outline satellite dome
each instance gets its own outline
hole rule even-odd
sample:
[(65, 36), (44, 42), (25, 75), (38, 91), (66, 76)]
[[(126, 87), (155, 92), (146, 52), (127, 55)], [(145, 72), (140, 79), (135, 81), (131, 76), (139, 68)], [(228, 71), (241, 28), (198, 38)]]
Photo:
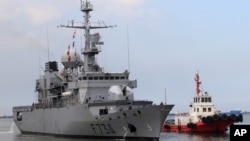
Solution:
[(68, 49), (70, 50), (67, 50), (63, 53), (61, 57), (61, 61), (65, 68), (75, 68), (81, 64), (82, 62), (82, 60), (80, 58), (80, 54), (75, 51), (77, 50), (73, 49)]

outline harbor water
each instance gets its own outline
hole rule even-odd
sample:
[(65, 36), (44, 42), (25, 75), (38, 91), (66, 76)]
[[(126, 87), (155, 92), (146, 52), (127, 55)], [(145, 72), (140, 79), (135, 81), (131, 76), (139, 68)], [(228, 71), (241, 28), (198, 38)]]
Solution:
[[(50, 136), (38, 135), (25, 135), (20, 133), (20, 132), (15, 125), (12, 118), (0, 118), (0, 141), (50, 141), (117, 141), (114, 139), (88, 139), (70, 138), (66, 138)], [(229, 141), (229, 131), (228, 131), (223, 134), (197, 134), (177, 133), (161, 133), (160, 140), (161, 141)], [(241, 123), (236, 123), (239, 124), (250, 125), (250, 114), (243, 114), (243, 122)], [(171, 115), (170, 117), (167, 118), (171, 118)]]

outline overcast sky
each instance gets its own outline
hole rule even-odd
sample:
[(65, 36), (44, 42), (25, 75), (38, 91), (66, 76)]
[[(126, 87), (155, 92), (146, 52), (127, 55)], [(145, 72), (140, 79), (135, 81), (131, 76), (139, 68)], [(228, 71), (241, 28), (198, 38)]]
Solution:
[[(218, 110), (227, 111), (234, 109), (250, 110), (250, 39), (250, 1), (246, 0), (167, 0), (91, 0), (94, 7), (90, 21), (104, 21), (108, 25), (117, 25), (116, 28), (97, 30), (91, 33), (99, 32), (104, 42), (101, 52), (97, 59), (99, 64), (107, 71), (115, 72), (130, 69), (130, 78), (138, 80), (138, 88), (134, 89), (135, 98), (142, 100), (151, 100), (158, 104), (164, 101), (164, 94), (166, 88), (167, 104), (175, 104), (173, 111), (188, 111), (188, 107), (195, 93), (195, 83), (194, 79), (195, 73), (199, 71), (203, 90), (213, 96), (213, 101)], [(63, 69), (60, 60), (62, 54), (72, 42), (73, 29), (56, 28), (60, 24), (66, 24), (71, 20), (82, 22), (83, 20), (80, 10), (80, 0), (45, 0), (41, 1), (27, 0), (18, 1), (10, 0), (0, 0), (0, 58), (1, 62), (0, 85), (0, 113), (12, 114), (12, 106), (29, 105), (36, 100), (35, 81), (43, 72), (45, 61), (58, 61), (60, 69)], [(79, 52), (83, 45), (81, 30), (76, 30), (76, 48)]]

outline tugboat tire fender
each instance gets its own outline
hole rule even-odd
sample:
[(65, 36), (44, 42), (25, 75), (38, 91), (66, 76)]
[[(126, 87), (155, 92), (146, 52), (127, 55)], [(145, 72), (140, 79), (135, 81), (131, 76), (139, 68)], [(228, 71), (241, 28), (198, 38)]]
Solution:
[(238, 123), (239, 122), (243, 122), (243, 118), (242, 114), (239, 114), (236, 119)]
[(235, 121), (236, 119), (236, 115), (234, 114), (232, 114), (228, 117), (232, 120)]
[(226, 114), (222, 114), (221, 117), (222, 120), (228, 120), (228, 116)]
[(219, 120), (219, 115), (215, 114), (214, 116), (213, 114), (213, 120), (215, 121)]
[(163, 128), (166, 132), (170, 132), (171, 130), (171, 129), (170, 125), (165, 124), (163, 127)]
[(206, 117), (202, 117), (202, 121), (203, 123), (207, 123), (208, 122)]
[(165, 129), (169, 130), (170, 128), (170, 126), (165, 124), (163, 127)]
[(187, 126), (189, 128), (193, 128), (197, 125), (193, 123), (192, 123), (188, 123)]
[(210, 116), (206, 116), (208, 117), (206, 118), (208, 122), (212, 122), (213, 120), (214, 119)]

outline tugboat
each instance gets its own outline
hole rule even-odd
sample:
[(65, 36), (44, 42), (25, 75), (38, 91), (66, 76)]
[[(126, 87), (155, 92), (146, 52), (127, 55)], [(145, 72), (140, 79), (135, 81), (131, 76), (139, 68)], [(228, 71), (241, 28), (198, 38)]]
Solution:
[[(153, 104), (153, 101), (139, 100), (134, 100), (133, 88), (137, 88), (137, 80), (129, 80), (129, 70), (122, 72), (106, 72), (96, 63), (96, 56), (101, 50), (100, 45), (104, 44), (100, 40), (100, 34), (89, 32), (93, 29), (107, 28), (112, 27), (101, 23), (95, 25), (89, 22), (90, 17), (89, 13), (93, 10), (93, 5), (88, 1), (80, 1), (80, 9), (84, 14), (84, 22), (80, 24), (73, 21), (66, 25), (61, 25), (60, 27), (80, 29), (84, 30), (85, 45), (81, 52), (85, 60), (82, 60), (80, 55), (75, 48), (68, 47), (61, 57), (61, 62), (65, 68), (59, 71), (57, 61), (50, 61), (45, 64), (45, 68), (44, 75), (37, 79), (35, 90), (38, 95), (38, 101), (28, 106), (19, 106), (13, 107), (13, 118), (16, 125), (22, 134), (39, 134), (83, 138), (111, 138), (120, 139), (135, 138), (152, 139), (156, 140), (159, 139), (162, 125), (174, 105)], [(76, 35), (74, 31), (73, 37)]]
[(195, 76), (196, 88), (196, 94), (193, 99), (193, 101), (189, 106), (189, 112), (187, 113), (179, 113), (175, 114), (175, 118), (173, 119), (169, 119), (165, 121), (162, 127), (162, 132), (188, 132), (197, 133), (195, 132), (212, 133), (210, 132), (222, 133), (226, 131), (229, 125), (230, 125), (236, 122), (241, 122), (243, 121), (243, 117), (241, 113), (233, 111), (233, 112), (222, 113), (217, 110), (212, 102), (212, 97), (206, 92), (203, 93), (200, 89), (200, 83), (201, 85), (198, 72)]

